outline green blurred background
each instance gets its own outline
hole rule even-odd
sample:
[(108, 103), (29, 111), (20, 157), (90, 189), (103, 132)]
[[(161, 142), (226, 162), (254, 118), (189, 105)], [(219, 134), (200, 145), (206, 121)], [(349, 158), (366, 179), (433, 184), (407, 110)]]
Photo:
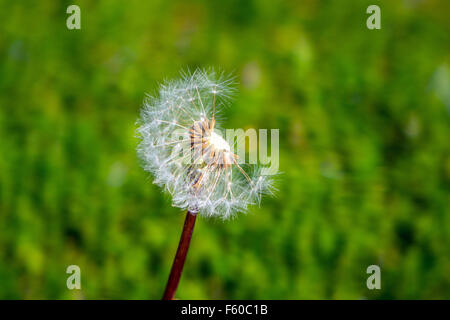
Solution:
[[(152, 178), (140, 168), (136, 155), (135, 125), (145, 92), (154, 92), (162, 79), (178, 77), (180, 69), (212, 66), (236, 74), (238, 93), (231, 107), (226, 110), (224, 128), (280, 128), (280, 171), (277, 198), (263, 200), (262, 208), (252, 207), (249, 213), (229, 222), (199, 218), (177, 297), (181, 299), (365, 299), (450, 298), (450, 222), (449, 201), (450, 179), (450, 44), (449, 1), (276, 1), (272, 0), (194, 1), (10, 1), (0, 0), (0, 298), (51, 299), (161, 299), (178, 242), (185, 214), (170, 205), (170, 198), (152, 184)], [(66, 7), (74, 3), (81, 7), (81, 30), (66, 29)], [(381, 6), (381, 30), (366, 29), (366, 9), (371, 3)], [(382, 290), (368, 290), (366, 268), (373, 263), (381, 267)], [(67, 290), (67, 265), (80, 265), (82, 290)]]

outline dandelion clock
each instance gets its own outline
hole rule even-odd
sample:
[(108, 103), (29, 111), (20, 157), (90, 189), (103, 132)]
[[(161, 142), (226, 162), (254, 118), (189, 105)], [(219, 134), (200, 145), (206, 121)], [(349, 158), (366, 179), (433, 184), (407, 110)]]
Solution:
[(198, 70), (194, 72), (182, 73), (180, 79), (167, 81), (159, 87), (159, 94), (145, 98), (138, 125), (137, 134), (141, 141), (138, 147), (138, 153), (145, 170), (151, 173), (154, 178), (154, 183), (170, 193), (173, 205), (187, 211), (185, 223), (175, 258), (163, 298), (168, 300), (173, 299), (182, 271), (197, 215), (227, 219), (241, 212), (246, 212), (249, 205), (260, 203), (262, 195), (271, 193), (273, 188), (270, 176), (261, 174), (261, 168), (256, 164), (242, 164), (234, 150), (235, 145), (230, 144), (218, 130), (219, 122), (216, 117), (221, 108), (226, 106), (232, 94), (231, 80), (222, 74), (217, 74), (212, 70)]

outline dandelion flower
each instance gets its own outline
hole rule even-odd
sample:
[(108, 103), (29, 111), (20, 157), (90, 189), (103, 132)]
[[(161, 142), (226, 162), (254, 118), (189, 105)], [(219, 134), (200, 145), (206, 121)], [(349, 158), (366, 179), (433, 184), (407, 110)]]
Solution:
[(246, 170), (239, 164), (237, 156), (230, 145), (217, 130), (218, 124), (216, 117), (217, 113), (227, 102), (232, 92), (231, 81), (222, 74), (218, 75), (212, 70), (208, 71), (184, 72), (179, 80), (168, 81), (159, 87), (159, 95), (147, 97), (143, 106), (137, 132), (141, 140), (138, 151), (145, 170), (153, 174), (155, 183), (167, 190), (172, 196), (173, 205), (188, 210), (182, 234), (163, 297), (166, 301), (173, 299), (179, 282), (189, 246), (197, 214), (209, 217), (220, 217), (225, 220), (238, 212), (245, 212), (250, 204), (260, 203), (262, 195), (271, 192), (272, 188), (270, 177), (261, 174), (261, 169), (256, 165)]
[(206, 216), (220, 217), (226, 219), (238, 212), (245, 212), (250, 204), (260, 203), (262, 194), (270, 193), (272, 188), (270, 177), (262, 174), (258, 165), (248, 166), (247, 171), (238, 163), (238, 158), (230, 145), (215, 129), (217, 128), (216, 113), (227, 103), (232, 92), (231, 81), (222, 74), (218, 75), (213, 71), (202, 71), (198, 70), (192, 73), (184, 73), (179, 80), (169, 81), (160, 87), (157, 97), (147, 97), (142, 110), (138, 134), (141, 139), (138, 151), (145, 170), (153, 174), (155, 183), (164, 188), (172, 195), (173, 205)]

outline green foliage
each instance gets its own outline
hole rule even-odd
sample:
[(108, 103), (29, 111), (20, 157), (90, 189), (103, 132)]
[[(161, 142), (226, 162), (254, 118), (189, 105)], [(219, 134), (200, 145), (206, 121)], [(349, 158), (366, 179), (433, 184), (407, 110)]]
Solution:
[[(280, 128), (280, 164), (279, 191), (276, 199), (265, 199), (261, 208), (253, 207), (250, 213), (227, 222), (199, 219), (177, 296), (181, 299), (256, 299), (450, 298), (449, 125), (450, 99), (449, 1), (209, 1), (75, 1), (81, 8), (81, 30), (66, 29), (66, 7), (73, 2), (45, 1), (0, 1), (0, 8), (0, 298), (86, 299), (103, 298), (158, 299), (162, 296), (183, 223), (184, 213), (170, 206), (170, 199), (152, 184), (152, 179), (140, 168), (136, 155), (135, 123), (145, 92), (154, 92), (159, 81), (177, 76), (180, 69), (212, 66), (236, 72), (239, 92), (232, 106), (224, 112), (227, 128)], [(66, 289), (66, 266), (73, 264), (81, 266), (82, 291)], [(381, 5), (382, 30), (366, 29), (366, 7), (371, 4)], [(368, 290), (366, 268), (372, 264), (381, 265), (382, 290)]]

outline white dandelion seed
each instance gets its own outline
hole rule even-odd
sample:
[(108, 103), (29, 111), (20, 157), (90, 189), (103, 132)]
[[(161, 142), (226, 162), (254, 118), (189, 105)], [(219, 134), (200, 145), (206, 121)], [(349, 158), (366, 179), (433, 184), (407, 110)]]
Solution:
[(164, 188), (172, 195), (173, 205), (206, 216), (214, 216), (226, 219), (238, 212), (245, 212), (250, 204), (260, 204), (262, 195), (272, 192), (271, 177), (262, 175), (260, 168), (256, 165), (245, 169), (238, 163), (237, 158), (229, 144), (221, 135), (214, 131), (217, 126), (217, 113), (227, 102), (233, 91), (230, 79), (213, 71), (196, 70), (192, 73), (182, 73), (181, 79), (169, 81), (160, 86), (158, 96), (147, 96), (142, 109), (137, 132), (141, 141), (138, 148), (138, 154), (142, 160), (144, 169), (154, 175), (154, 183)]

